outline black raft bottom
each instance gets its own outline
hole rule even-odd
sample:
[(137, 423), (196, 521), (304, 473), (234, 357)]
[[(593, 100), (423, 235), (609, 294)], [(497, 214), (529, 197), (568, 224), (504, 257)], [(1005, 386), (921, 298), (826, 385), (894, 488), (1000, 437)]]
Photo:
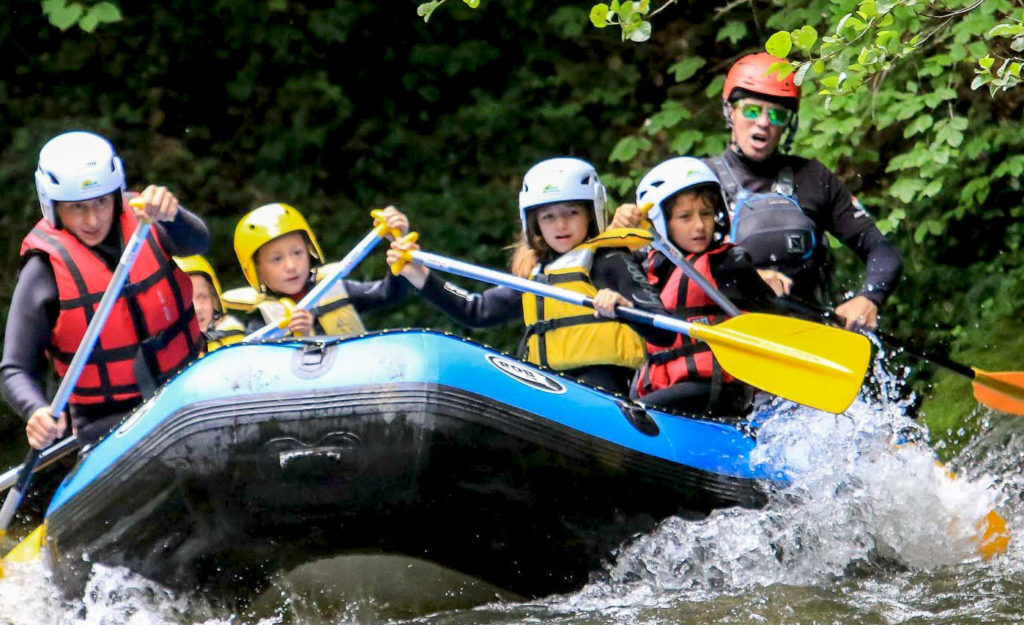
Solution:
[(120, 565), (174, 589), (199, 589), (230, 600), (247, 599), (264, 589), (271, 575), (304, 563), (344, 553), (392, 553), (424, 559), (529, 598), (580, 589), (621, 544), (671, 515), (702, 516), (715, 507), (763, 505), (763, 495), (753, 481), (720, 476), (647, 456), (466, 391), (432, 384), (395, 384), (300, 395), (278, 394), (231, 402), (192, 404), (171, 417), (48, 520), (55, 579), (71, 594), (82, 590), (90, 562)]

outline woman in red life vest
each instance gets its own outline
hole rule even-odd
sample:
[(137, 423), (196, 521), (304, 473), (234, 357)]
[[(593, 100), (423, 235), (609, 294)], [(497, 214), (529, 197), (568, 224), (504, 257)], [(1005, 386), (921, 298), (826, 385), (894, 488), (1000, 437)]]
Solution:
[[(718, 179), (703, 161), (690, 157), (677, 157), (657, 165), (639, 182), (636, 205), (653, 204), (648, 216), (657, 232), (680, 249), (699, 272), (742, 309), (772, 309), (775, 295), (760, 277), (743, 249), (724, 242), (725, 207)], [(678, 334), (675, 342), (668, 348), (647, 344), (648, 360), (636, 376), (632, 394), (649, 404), (691, 412), (734, 415), (744, 413), (752, 398), (752, 389), (724, 372), (707, 345)], [(652, 249), (646, 261), (647, 280), (659, 291), (662, 304), (673, 316), (692, 322), (714, 324), (725, 320), (725, 314), (703, 290), (662, 254)]]
[(82, 444), (89, 445), (107, 433), (124, 415), (144, 400), (144, 396), (194, 359), (203, 345), (193, 308), (190, 278), (178, 269), (171, 256), (204, 253), (210, 245), (210, 234), (201, 219), (179, 206), (177, 198), (164, 187), (148, 186), (140, 195), (145, 208), (129, 208), (122, 164), (108, 140), (89, 132), (68, 132), (51, 139), (41, 150), (35, 180), (43, 217), (23, 240), (21, 251), (22, 266), (9, 309), (0, 374), (0, 386), (8, 403), (28, 422), (26, 430), (30, 446), (41, 450), (66, 430), (66, 415), (55, 421), (41, 383), (46, 361), (51, 360), (58, 377), (65, 373), (140, 216), (155, 222), (68, 402), (71, 422)]

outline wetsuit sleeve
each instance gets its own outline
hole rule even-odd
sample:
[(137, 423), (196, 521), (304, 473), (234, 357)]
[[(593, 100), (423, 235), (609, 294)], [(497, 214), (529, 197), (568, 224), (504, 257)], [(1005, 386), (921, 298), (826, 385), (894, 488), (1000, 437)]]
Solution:
[(45, 352), (59, 312), (59, 301), (55, 277), (51, 266), (45, 256), (33, 255), (27, 261), (21, 272), (13, 294), (5, 331), (2, 362), (0, 360), (0, 387), (8, 404), (26, 421), (36, 409), (49, 404), (42, 387), (42, 379), (46, 366)]
[(344, 285), (350, 301), (359, 313), (383, 310), (396, 306), (408, 297), (413, 287), (404, 279), (393, 276), (388, 272), (383, 279), (368, 282), (344, 280)]
[[(668, 315), (654, 287), (650, 285), (640, 265), (630, 252), (619, 250), (609, 250), (597, 254), (592, 267), (591, 276), (594, 286), (599, 289), (606, 288), (616, 291), (633, 304), (636, 308), (653, 314)], [(625, 322), (650, 343), (661, 346), (673, 345), (677, 333), (646, 324)]]
[(180, 206), (174, 221), (156, 223), (155, 228), (159, 242), (168, 253), (173, 256), (186, 256), (198, 254), (204, 254), (209, 250), (211, 243), (211, 235), (204, 221), (200, 217)]
[(864, 286), (857, 294), (863, 295), (880, 307), (891, 294), (895, 288), (902, 273), (902, 257), (897, 247), (886, 239), (876, 227), (872, 226), (849, 241), (843, 241), (860, 256), (867, 266)]
[(902, 258), (898, 249), (883, 236), (868, 213), (861, 207), (855, 204), (851, 194), (835, 175), (819, 164), (828, 180), (826, 187), (829, 191), (830, 221), (826, 229), (833, 233), (838, 239), (857, 254), (866, 265), (865, 284), (858, 294), (866, 296), (880, 307), (895, 288), (902, 271)]
[(430, 271), (419, 295), (438, 309), (460, 324), (472, 327), (488, 327), (516, 319), (523, 320), (521, 293), (510, 288), (499, 286), (488, 289), (481, 293), (472, 293), (439, 277), (436, 272)]
[(735, 247), (711, 258), (711, 270), (721, 293), (741, 310), (748, 312), (775, 312), (775, 294), (759, 275), (748, 252), (741, 247)]

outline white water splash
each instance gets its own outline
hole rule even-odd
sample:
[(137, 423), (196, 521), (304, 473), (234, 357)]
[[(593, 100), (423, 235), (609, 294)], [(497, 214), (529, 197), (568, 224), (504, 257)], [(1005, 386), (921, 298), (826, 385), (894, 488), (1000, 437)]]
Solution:
[(935, 460), (933, 453), (923, 442), (906, 442), (925, 435), (920, 426), (905, 416), (907, 400), (898, 400), (899, 380), (875, 365), (876, 394), (870, 400), (862, 396), (842, 416), (828, 414), (778, 401), (766, 407), (773, 415), (760, 430), (753, 462), (785, 470), (793, 484), (770, 493), (768, 505), (762, 510), (729, 509), (717, 511), (701, 522), (669, 518), (653, 532), (624, 547), (605, 577), (576, 595), (555, 600), (553, 604), (580, 609), (607, 609), (612, 606), (652, 606), (667, 601), (706, 601), (709, 596), (732, 594), (775, 584), (810, 586), (833, 583), (847, 574), (861, 570), (929, 571), (978, 559), (977, 543), (980, 538), (976, 525), (995, 507), (999, 494), (991, 477), (955, 478)]

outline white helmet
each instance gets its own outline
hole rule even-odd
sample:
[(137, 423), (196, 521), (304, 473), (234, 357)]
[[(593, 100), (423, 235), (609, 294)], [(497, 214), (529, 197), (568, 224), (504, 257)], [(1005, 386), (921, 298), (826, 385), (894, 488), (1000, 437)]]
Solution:
[(118, 190), (125, 191), (125, 177), (122, 163), (109, 141), (98, 135), (81, 130), (58, 135), (46, 143), (40, 151), (38, 167), (35, 173), (36, 188), (43, 217), (53, 226), (57, 225), (54, 202), (61, 201), (77, 201), (95, 198)]
[(576, 158), (560, 157), (544, 160), (531, 167), (524, 176), (522, 189), (519, 195), (520, 216), (524, 235), (528, 235), (527, 218), (527, 211), (552, 203), (572, 201), (592, 202), (597, 232), (603, 231), (605, 224), (604, 210), (606, 199), (606, 189), (599, 179), (595, 168), (589, 162)]
[[(646, 215), (658, 232), (664, 239), (670, 239), (666, 222), (664, 202), (677, 193), (688, 188), (712, 184), (721, 192), (721, 186), (718, 178), (707, 164), (698, 158), (690, 157), (675, 157), (656, 165), (642, 178), (637, 188), (637, 207), (649, 203), (653, 205)], [(720, 217), (716, 214), (716, 223)]]

